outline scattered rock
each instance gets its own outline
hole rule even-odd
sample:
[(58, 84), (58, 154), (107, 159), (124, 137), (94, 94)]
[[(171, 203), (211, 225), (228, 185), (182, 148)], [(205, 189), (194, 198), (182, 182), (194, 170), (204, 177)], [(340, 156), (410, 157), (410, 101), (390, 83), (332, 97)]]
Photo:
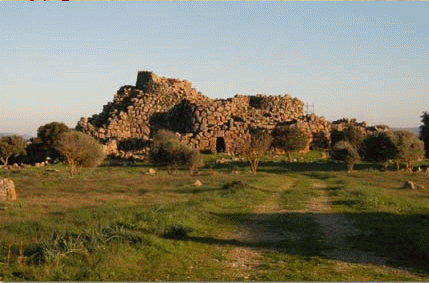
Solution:
[(201, 181), (198, 179), (197, 178), (194, 184), (195, 186), (199, 186), (203, 185)]
[(419, 189), (424, 189), (424, 186), (417, 184), (414, 182), (410, 181), (406, 181), (403, 185), (402, 188), (405, 189), (410, 189), (414, 190)]
[(44, 170), (47, 172), (59, 172), (61, 171), (57, 169), (56, 169), (49, 168)]
[(0, 179), (0, 201), (15, 201), (16, 199), (16, 195), (15, 186), (14, 182), (10, 179), (4, 178), (5, 179)]
[(157, 174), (156, 173), (156, 170), (152, 168), (151, 167), (148, 171), (148, 174), (153, 175)]
[(23, 168), (31, 168), (31, 165), (22, 163), (21, 165), (20, 163), (20, 167)]

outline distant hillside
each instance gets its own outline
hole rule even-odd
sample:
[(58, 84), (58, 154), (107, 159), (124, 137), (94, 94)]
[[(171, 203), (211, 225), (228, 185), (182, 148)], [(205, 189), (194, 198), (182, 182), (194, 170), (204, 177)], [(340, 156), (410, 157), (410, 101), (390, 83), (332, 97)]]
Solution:
[(418, 136), (419, 136), (419, 128), (417, 127), (413, 127), (415, 128), (393, 128), (391, 129), (395, 131), (400, 130), (406, 130), (415, 134)]

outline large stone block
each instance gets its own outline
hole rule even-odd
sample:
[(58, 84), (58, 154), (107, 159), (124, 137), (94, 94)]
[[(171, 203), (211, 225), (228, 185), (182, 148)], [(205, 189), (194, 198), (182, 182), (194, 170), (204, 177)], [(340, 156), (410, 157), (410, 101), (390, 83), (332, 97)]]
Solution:
[(17, 197), (16, 195), (15, 186), (14, 182), (10, 179), (4, 178), (5, 179), (0, 179), (0, 201), (15, 201)]

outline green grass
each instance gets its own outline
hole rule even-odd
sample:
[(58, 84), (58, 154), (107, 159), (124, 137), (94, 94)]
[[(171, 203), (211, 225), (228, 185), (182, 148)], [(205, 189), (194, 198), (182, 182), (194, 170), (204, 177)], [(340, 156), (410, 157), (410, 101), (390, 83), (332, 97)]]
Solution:
[[(195, 281), (199, 280), (220, 281), (251, 280), (287, 281), (412, 280), (429, 280), (429, 271), (424, 264), (428, 259), (429, 181), (427, 176), (418, 173), (398, 172), (380, 172), (368, 163), (357, 164), (355, 173), (347, 174), (343, 164), (320, 159), (320, 153), (312, 152), (292, 163), (264, 158), (256, 175), (251, 174), (247, 162), (213, 163), (219, 156), (206, 156), (206, 165), (195, 177), (183, 169), (172, 175), (160, 167), (154, 177), (146, 173), (151, 164), (137, 163), (130, 167), (114, 167), (104, 166), (84, 170), (74, 178), (69, 178), (66, 166), (54, 165), (61, 172), (46, 172), (44, 168), (33, 168), (16, 171), (0, 171), (0, 176), (13, 179), (17, 187), (18, 201), (0, 203), (0, 280), (72, 281), (148, 281), (154, 280)], [(363, 233), (348, 240), (363, 249), (391, 259), (386, 267), (329, 259), (322, 253), (327, 247), (315, 213), (309, 210), (309, 202), (322, 196), (329, 197), (332, 204), (329, 213), (346, 215)], [(400, 188), (405, 180), (414, 181), (428, 188), (420, 191), (407, 191)], [(171, 236), (172, 227), (182, 227), (186, 234), (176, 238)], [(195, 179), (201, 180), (202, 186), (194, 186)]]

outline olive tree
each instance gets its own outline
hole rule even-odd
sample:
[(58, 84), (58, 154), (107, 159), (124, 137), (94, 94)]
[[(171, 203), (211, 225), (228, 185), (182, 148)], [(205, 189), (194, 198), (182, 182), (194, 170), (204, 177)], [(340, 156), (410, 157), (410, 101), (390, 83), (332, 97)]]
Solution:
[(362, 143), (359, 150), (360, 155), (362, 156), (364, 160), (371, 162), (382, 163), (384, 170), (386, 170), (388, 165), (388, 161), (396, 158), (398, 153), (396, 136), (393, 132), (389, 131), (384, 131), (386, 132), (381, 132), (370, 135), (365, 138)]
[(3, 164), (3, 166), (7, 166), (9, 158), (13, 156), (17, 156), (19, 155), (26, 154), (26, 148), (27, 144), (25, 140), (20, 136), (13, 135), (15, 136), (6, 136), (0, 137), (0, 160)]
[(288, 155), (290, 162), (291, 160), (291, 153), (305, 149), (309, 144), (309, 137), (304, 130), (296, 126), (281, 125), (283, 126), (278, 126), (274, 129), (272, 133), (273, 141), (272, 143), (273, 147), (280, 148), (284, 150)]
[(70, 176), (72, 177), (78, 172), (81, 167), (93, 167), (99, 165), (105, 156), (102, 145), (96, 140), (92, 137), (88, 135), (81, 132), (74, 131), (70, 131), (61, 134), (58, 137), (56, 148), (64, 157), (67, 163), (68, 163)]
[(342, 161), (347, 165), (347, 169), (349, 173), (353, 171), (353, 167), (356, 162), (359, 161), (360, 157), (355, 147), (349, 143), (345, 141), (338, 141), (332, 149), (330, 155), (332, 159)]
[(53, 122), (49, 123), (39, 127), (37, 131), (37, 136), (43, 144), (51, 146), (56, 146), (60, 135), (65, 132), (69, 132), (70, 130), (68, 126), (61, 122)]
[(261, 158), (269, 148), (271, 144), (272, 140), (271, 136), (268, 132), (261, 129), (254, 129), (250, 134), (250, 142), (242, 146), (241, 152), (243, 156), (244, 156), (249, 160), (252, 174), (256, 174), (258, 165)]
[(412, 163), (419, 160), (424, 157), (424, 142), (418, 138), (414, 133), (404, 130), (394, 132), (396, 139), (396, 144), (397, 152), (396, 159), (405, 162), (407, 169), (412, 169)]

